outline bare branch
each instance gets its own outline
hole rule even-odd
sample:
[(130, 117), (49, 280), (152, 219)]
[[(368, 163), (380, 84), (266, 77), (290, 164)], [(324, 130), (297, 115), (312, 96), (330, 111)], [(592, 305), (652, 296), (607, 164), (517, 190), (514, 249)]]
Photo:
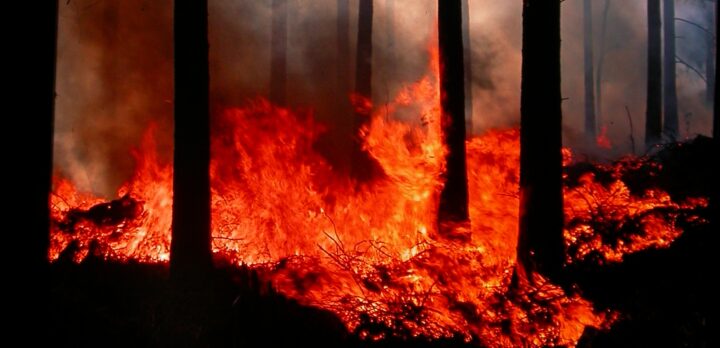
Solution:
[(681, 57), (676, 56), (676, 63), (679, 63), (684, 65), (689, 69), (695, 72), (703, 81), (707, 83), (707, 80), (703, 74), (697, 69), (685, 61), (680, 58)]
[(634, 130), (631, 113), (630, 112), (629, 107), (625, 104), (625, 108), (630, 128), (630, 138), (632, 149), (632, 153), (635, 154), (635, 147)]
[(714, 38), (715, 36), (711, 31), (704, 27), (694, 22), (681, 18), (675, 18), (675, 22), (676, 21), (688, 24), (693, 26), (701, 30), (707, 35)]

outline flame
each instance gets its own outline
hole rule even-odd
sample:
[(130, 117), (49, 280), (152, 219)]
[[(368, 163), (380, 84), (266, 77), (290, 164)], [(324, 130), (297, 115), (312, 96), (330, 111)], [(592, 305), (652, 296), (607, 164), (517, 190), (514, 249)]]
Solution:
[[(615, 317), (612, 313), (595, 311), (591, 303), (538, 277), (536, 284), (511, 288), (518, 224), (519, 130), (493, 130), (468, 141), (467, 152), (471, 226), (470, 241), (443, 240), (436, 233), (436, 213), (446, 150), (441, 140), (437, 50), (432, 50), (429, 75), (401, 90), (395, 99), (360, 129), (365, 149), (378, 161), (386, 175), (364, 186), (337, 172), (312, 146), (325, 128), (313, 121), (312, 115), (278, 107), (263, 99), (251, 101), (244, 107), (226, 109), (214, 119), (211, 168), (213, 253), (235, 264), (251, 265), (280, 292), (305, 304), (333, 310), (358, 336), (377, 340), (390, 335), (438, 338), (458, 335), (490, 347), (575, 345), (587, 326), (607, 328)], [(167, 262), (169, 252), (172, 199), (172, 167), (159, 161), (150, 127), (139, 150), (133, 152), (138, 164), (134, 176), (118, 190), (119, 199), (109, 203), (88, 193), (78, 192), (69, 181), (57, 177), (51, 201), (53, 223), (49, 258), (55, 260), (74, 242), (74, 259), (79, 262), (91, 251), (102, 257), (122, 261)], [(707, 204), (703, 199), (674, 203), (666, 193), (650, 190), (641, 197), (633, 196), (620, 179), (606, 186), (587, 174), (576, 187), (565, 187), (568, 263), (582, 260), (598, 252), (608, 261), (620, 261), (625, 254), (651, 247), (666, 247), (682, 232), (674, 222), (674, 214), (663, 219), (658, 209), (673, 209), (677, 212)], [(642, 233), (612, 234), (629, 219), (640, 223)], [(385, 116), (401, 112), (418, 114), (416, 122), (401, 122)], [(355, 98), (355, 105), (365, 111), (372, 110), (372, 102)], [(571, 151), (563, 149), (565, 166), (572, 163)], [(118, 214), (110, 223), (102, 217), (109, 212)], [(599, 217), (611, 227), (599, 229)]]
[(607, 134), (607, 127), (608, 126), (604, 125), (601, 128), (600, 135), (599, 133), (596, 137), (596, 142), (597, 146), (603, 149), (608, 149), (608, 150), (612, 148), (612, 144)]

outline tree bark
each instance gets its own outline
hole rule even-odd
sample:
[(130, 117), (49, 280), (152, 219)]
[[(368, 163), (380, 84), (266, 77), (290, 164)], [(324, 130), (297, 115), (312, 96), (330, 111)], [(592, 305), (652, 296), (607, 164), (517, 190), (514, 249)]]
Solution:
[(537, 271), (555, 280), (560, 277), (564, 258), (563, 231), (562, 170), (562, 132), (560, 50), (560, 1), (523, 0), (523, 50), (521, 88), (521, 152), (520, 187), (521, 191), (520, 212), (520, 227), (517, 254), (520, 273), (532, 281), (532, 275)]
[(271, 42), (272, 51), (271, 58), (270, 100), (277, 105), (284, 106), (287, 102), (286, 92), (287, 94), (287, 0), (272, 0), (272, 19)]
[(465, 125), (465, 88), (464, 57), (462, 27), (462, 7), (461, 0), (438, 0), (439, 49), (440, 57), (440, 82), (443, 137), (448, 150), (446, 162), (445, 184), (441, 192), (438, 216), (439, 228), (440, 233), (446, 235), (460, 233), (459, 236), (466, 237), (469, 230), (467, 174), (466, 170)]
[(675, 19), (674, 0), (663, 0), (664, 44), (663, 48), (664, 52), (663, 63), (664, 67), (663, 94), (663, 111), (664, 115), (663, 130), (663, 134), (671, 141), (676, 141), (679, 134), (679, 125), (676, 84), (676, 60), (675, 37)]
[(472, 71), (472, 55), (470, 31), (470, 13), (469, 0), (462, 0), (462, 5), (463, 19), (462, 23), (464, 58), (465, 80), (465, 87), (464, 91), (465, 95), (465, 115), (466, 125), (465, 123), (466, 138), (471, 138), (473, 131), (473, 108), (472, 85), (473, 80)]
[(210, 159), (209, 92), (207, 0), (185, 0), (174, 2), (174, 62), (175, 66), (174, 115), (175, 122), (174, 145), (174, 163), (172, 231), (170, 269), (171, 277), (177, 280), (187, 280), (191, 282), (205, 275), (212, 266), (210, 224), (211, 220), (209, 167)]
[(590, 0), (584, 0), (583, 6), (584, 20), (584, 76), (585, 98), (585, 133), (587, 138), (594, 142), (596, 135), (595, 99), (594, 83), (593, 44), (592, 4)]
[(662, 101), (661, 78), (662, 74), (661, 59), (661, 31), (660, 0), (648, 0), (647, 6), (648, 26), (647, 70), (646, 122), (645, 133), (645, 144), (648, 149), (657, 144), (661, 141), (662, 123)]

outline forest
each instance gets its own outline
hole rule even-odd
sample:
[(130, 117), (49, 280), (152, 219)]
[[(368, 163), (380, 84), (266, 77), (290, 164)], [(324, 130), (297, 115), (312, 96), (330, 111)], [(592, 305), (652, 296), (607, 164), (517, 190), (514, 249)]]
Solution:
[(718, 174), (712, 159), (718, 158), (717, 63), (717, 0), (524, 0), (499, 2), (487, 0), (69, 0), (43, 2), (21, 12), (32, 29), (16, 52), (36, 60), (16, 88), (26, 100), (16, 129), (26, 145), (16, 163), (21, 178), (9, 182), (19, 192), (14, 199), (13, 256), (14, 323), (24, 342), (65, 346), (172, 346), (525, 347), (710, 346), (712, 248), (718, 228)]

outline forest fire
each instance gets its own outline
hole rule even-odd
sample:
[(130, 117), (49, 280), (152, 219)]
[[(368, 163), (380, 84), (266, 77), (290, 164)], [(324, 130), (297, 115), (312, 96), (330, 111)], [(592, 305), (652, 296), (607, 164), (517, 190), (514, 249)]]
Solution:
[[(594, 309), (590, 302), (547, 281), (511, 288), (518, 230), (519, 130), (494, 130), (466, 142), (472, 235), (468, 242), (444, 238), (436, 232), (436, 212), (445, 150), (441, 141), (437, 54), (433, 54), (432, 74), (407, 87), (362, 130), (365, 148), (382, 168), (386, 176), (363, 186), (337, 171), (312, 147), (324, 127), (314, 122), (311, 114), (300, 114), (262, 100), (249, 101), (244, 107), (227, 109), (214, 119), (211, 164), (213, 250), (217, 259), (254, 268), (281, 293), (304, 304), (321, 307), (336, 313), (350, 330), (368, 339), (381, 339), (389, 335), (436, 338), (457, 336), (492, 347), (519, 346), (575, 345), (586, 327), (608, 328), (618, 314)], [(69, 253), (78, 263), (90, 252), (109, 260), (163, 263), (169, 259), (172, 194), (172, 165), (159, 161), (150, 126), (139, 149), (133, 151), (138, 166), (133, 177), (118, 190), (118, 198), (110, 202), (78, 191), (70, 181), (57, 177), (51, 199), (52, 221), (50, 260)], [(630, 159), (613, 166), (596, 166), (611, 174), (609, 180), (598, 180), (591, 171), (566, 179), (565, 204), (567, 262), (621, 262), (624, 255), (645, 249), (667, 247), (682, 233), (681, 222), (703, 223), (694, 211), (707, 205), (705, 198), (690, 198), (679, 203), (657, 188), (636, 194), (620, 179), (644, 159)], [(418, 114), (415, 124), (404, 123), (385, 116), (400, 111)], [(566, 148), (566, 169), (574, 165)]]

